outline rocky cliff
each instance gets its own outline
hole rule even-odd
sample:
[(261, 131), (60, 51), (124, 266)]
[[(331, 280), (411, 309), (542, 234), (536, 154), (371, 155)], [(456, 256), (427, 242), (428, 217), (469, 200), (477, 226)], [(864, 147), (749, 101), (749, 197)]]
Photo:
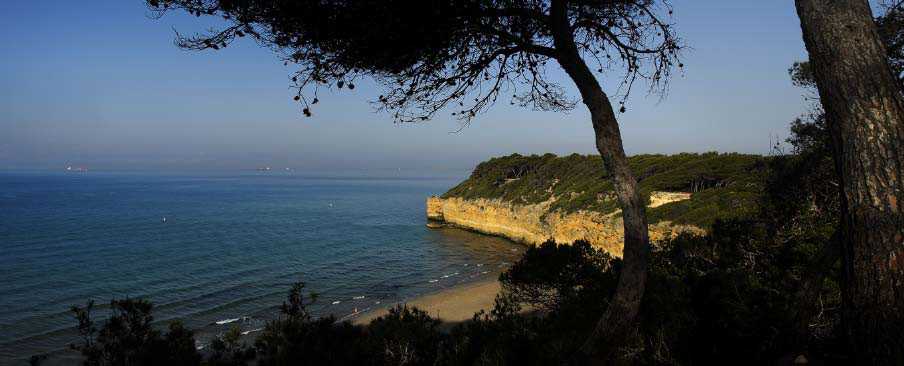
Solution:
[[(519, 205), (496, 200), (429, 197), (427, 201), (428, 226), (435, 228), (445, 226), (452, 226), (491, 235), (501, 236), (511, 240), (532, 245), (536, 245), (551, 239), (560, 243), (569, 243), (579, 240), (585, 240), (615, 256), (621, 256), (623, 243), (623, 229), (620, 211), (605, 213), (580, 210), (572, 213), (548, 212), (552, 202), (524, 205)], [(667, 221), (660, 221), (650, 226), (651, 240), (656, 241), (684, 231), (702, 233), (703, 229), (690, 225), (677, 225)], [(653, 192), (651, 207), (691, 198), (689, 193)]]
[[(622, 217), (613, 196), (611, 184), (597, 173), (601, 164), (598, 157), (577, 155), (559, 157), (548, 155), (527, 157), (516, 155), (494, 159), (480, 164), (469, 178), (442, 196), (428, 198), (425, 204), (429, 227), (451, 226), (502, 237), (532, 245), (551, 239), (563, 244), (583, 240), (616, 256), (621, 256), (623, 243)], [(744, 216), (750, 213), (755, 204), (759, 186), (758, 168), (761, 157), (733, 154), (681, 154), (672, 156), (647, 155), (631, 157), (632, 168), (639, 177), (640, 189), (648, 198), (651, 240), (657, 241), (684, 231), (702, 233), (714, 219)]]

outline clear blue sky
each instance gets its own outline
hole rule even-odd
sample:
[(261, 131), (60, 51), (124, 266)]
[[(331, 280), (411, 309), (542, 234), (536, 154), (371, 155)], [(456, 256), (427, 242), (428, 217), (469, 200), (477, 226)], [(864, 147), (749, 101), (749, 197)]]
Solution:
[[(160, 20), (150, 19), (142, 0), (34, 0), (3, 2), (0, 19), (0, 169), (85, 165), (98, 169), (243, 169), (263, 165), (286, 166), (313, 171), (405, 171), (465, 172), (487, 157), (512, 153), (594, 153), (593, 138), (587, 113), (580, 108), (568, 114), (537, 112), (501, 104), (456, 135), (458, 121), (443, 118), (420, 124), (394, 125), (388, 116), (374, 113), (368, 101), (380, 94), (376, 87), (365, 82), (354, 91), (323, 96), (314, 118), (303, 118), (289, 88), (288, 70), (271, 52), (249, 41), (219, 52), (185, 52), (173, 46), (174, 28), (187, 33), (203, 29), (197, 18), (172, 13)], [(646, 96), (641, 88), (629, 101), (629, 112), (619, 116), (628, 154), (718, 151), (726, 152), (767, 153), (771, 135), (787, 136), (787, 123), (807, 109), (801, 91), (790, 84), (786, 71), (791, 62), (806, 58), (792, 1), (675, 0), (678, 31), (691, 48), (684, 56), (685, 72), (675, 77), (665, 100)]]

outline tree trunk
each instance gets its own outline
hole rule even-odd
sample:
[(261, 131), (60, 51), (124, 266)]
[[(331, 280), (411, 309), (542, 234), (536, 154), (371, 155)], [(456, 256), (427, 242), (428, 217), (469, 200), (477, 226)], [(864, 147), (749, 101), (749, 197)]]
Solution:
[(848, 343), (858, 363), (888, 365), (904, 363), (904, 215), (900, 206), (903, 198), (902, 165), (904, 161), (904, 98), (886, 60), (886, 51), (878, 35), (867, 0), (796, 0), (797, 10), (833, 141), (836, 165), (841, 181), (842, 208), (843, 318)]
[(550, 14), (558, 62), (578, 87), (584, 103), (590, 111), (597, 149), (601, 155), (605, 169), (613, 183), (623, 213), (624, 233), (623, 267), (615, 293), (603, 316), (599, 319), (590, 337), (586, 339), (580, 352), (598, 362), (614, 360), (618, 348), (629, 334), (638, 313), (646, 282), (650, 249), (644, 199), (640, 196), (635, 178), (629, 167), (616, 117), (610, 101), (578, 52), (568, 21), (564, 1), (553, 1)]

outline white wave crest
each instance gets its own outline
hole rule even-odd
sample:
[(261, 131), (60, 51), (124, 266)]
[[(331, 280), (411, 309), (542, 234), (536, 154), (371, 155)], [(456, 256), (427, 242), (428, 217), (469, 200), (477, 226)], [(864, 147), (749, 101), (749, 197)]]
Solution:
[(258, 332), (263, 330), (263, 328), (255, 328), (257, 329), (253, 329), (246, 331), (241, 332), (242, 335), (247, 335), (254, 332)]
[(220, 325), (222, 325), (232, 323), (244, 319), (242, 318), (229, 318), (231, 319), (227, 319), (216, 321), (215, 324)]

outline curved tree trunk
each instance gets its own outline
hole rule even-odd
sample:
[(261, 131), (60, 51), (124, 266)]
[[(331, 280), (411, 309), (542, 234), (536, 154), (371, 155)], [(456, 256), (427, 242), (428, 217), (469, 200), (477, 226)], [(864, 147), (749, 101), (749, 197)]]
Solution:
[(591, 336), (587, 338), (580, 352), (596, 361), (612, 361), (618, 348), (629, 334), (638, 313), (646, 282), (650, 249), (644, 199), (640, 196), (635, 178), (630, 170), (623, 146), (619, 128), (611, 102), (578, 52), (567, 17), (564, 1), (554, 1), (550, 11), (555, 47), (558, 53), (556, 58), (561, 66), (575, 83), (581, 93), (583, 101), (590, 111), (597, 149), (601, 155), (605, 169), (613, 183), (623, 213), (624, 235), (623, 267), (615, 293), (605, 313), (598, 321)]
[(842, 209), (843, 319), (849, 344), (858, 363), (884, 365), (904, 363), (904, 216), (901, 206), (904, 195), (902, 168), (904, 164), (904, 98), (886, 60), (886, 51), (878, 35), (867, 0), (796, 0), (798, 14), (832, 137), (837, 170), (841, 181)]

